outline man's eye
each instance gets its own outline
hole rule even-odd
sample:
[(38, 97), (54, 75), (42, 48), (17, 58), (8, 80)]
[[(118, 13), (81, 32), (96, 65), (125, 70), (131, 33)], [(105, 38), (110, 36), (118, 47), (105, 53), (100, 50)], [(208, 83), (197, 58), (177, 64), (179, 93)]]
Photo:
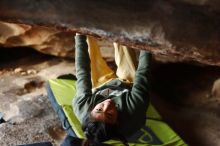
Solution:
[(100, 108), (98, 108), (97, 111), (102, 111), (102, 109)]
[(107, 116), (111, 118), (112, 117), (112, 113), (107, 113)]

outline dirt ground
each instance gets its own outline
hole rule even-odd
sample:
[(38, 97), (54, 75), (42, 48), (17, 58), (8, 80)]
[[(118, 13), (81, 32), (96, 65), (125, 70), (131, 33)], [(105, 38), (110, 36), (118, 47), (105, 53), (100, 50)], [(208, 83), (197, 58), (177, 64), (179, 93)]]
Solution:
[[(45, 88), (45, 84), (48, 79), (56, 77), (63, 74), (74, 73), (74, 60), (55, 57), (41, 54), (29, 49), (15, 48), (17, 49), (6, 49), (0, 48), (0, 112), (4, 114), (4, 119), (8, 122), (0, 124), (0, 146), (12, 146), (16, 145), (47, 141), (51, 141), (55, 146), (60, 144), (65, 134), (61, 127), (60, 121), (52, 108), (47, 96)], [(152, 91), (151, 95), (152, 101), (164, 119), (190, 146), (220, 146), (220, 98), (218, 94), (220, 88), (216, 87), (213, 90), (213, 84), (220, 76), (220, 68), (214, 67), (204, 67), (180, 63), (166, 64), (162, 64), (154, 61), (152, 72)], [(108, 57), (109, 64), (114, 68), (113, 58)]]

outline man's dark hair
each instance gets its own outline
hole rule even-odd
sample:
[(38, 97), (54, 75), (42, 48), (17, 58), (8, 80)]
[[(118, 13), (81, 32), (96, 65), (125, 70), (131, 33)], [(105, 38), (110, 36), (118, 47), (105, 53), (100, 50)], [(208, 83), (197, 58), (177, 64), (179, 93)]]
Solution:
[(110, 124), (102, 122), (96, 121), (94, 121), (91, 117), (89, 112), (88, 115), (84, 118), (84, 122), (82, 124), (82, 128), (88, 140), (92, 141), (94, 144), (98, 145), (102, 142), (106, 141), (110, 139), (118, 139), (122, 141), (126, 146), (128, 145), (126, 140), (125, 137), (120, 134), (119, 133), (117, 129), (117, 125), (115, 124)]

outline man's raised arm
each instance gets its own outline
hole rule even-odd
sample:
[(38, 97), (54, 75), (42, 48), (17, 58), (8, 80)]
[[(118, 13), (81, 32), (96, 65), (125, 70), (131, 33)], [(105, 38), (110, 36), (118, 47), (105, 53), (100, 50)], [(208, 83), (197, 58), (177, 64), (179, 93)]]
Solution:
[(144, 110), (146, 110), (145, 109), (149, 103), (149, 75), (150, 67), (151, 55), (149, 52), (141, 50), (143, 51), (140, 52), (139, 61), (139, 62), (137, 70), (135, 74), (135, 76), (134, 83), (132, 88), (131, 95), (130, 100), (134, 102), (131, 103), (137, 108), (138, 107)]
[(92, 88), (91, 77), (90, 60), (88, 50), (88, 46), (86, 40), (86, 36), (78, 34), (75, 37), (75, 58), (76, 64), (75, 62), (76, 68), (76, 72), (77, 82), (76, 86), (77, 90), (77, 96), (85, 95), (88, 94), (92, 94)]

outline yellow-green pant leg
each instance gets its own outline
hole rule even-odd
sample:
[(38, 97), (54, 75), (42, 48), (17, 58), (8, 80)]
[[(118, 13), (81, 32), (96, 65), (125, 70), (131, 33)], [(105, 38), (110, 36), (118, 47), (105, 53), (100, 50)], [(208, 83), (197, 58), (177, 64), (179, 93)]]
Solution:
[(91, 62), (91, 75), (93, 88), (95, 88), (115, 78), (116, 78), (116, 76), (113, 70), (110, 68), (109, 67), (105, 61), (102, 57), (99, 46), (98, 46), (97, 42), (94, 37), (88, 36), (87, 35), (87, 40), (89, 51), (90, 58)]
[(135, 50), (131, 48), (125, 47), (127, 46), (120, 45), (116, 43), (114, 43), (115, 53), (115, 61), (117, 66), (117, 70), (116, 75), (117, 75), (119, 79), (129, 82), (133, 82), (135, 74), (135, 73), (137, 66), (137, 62)]

